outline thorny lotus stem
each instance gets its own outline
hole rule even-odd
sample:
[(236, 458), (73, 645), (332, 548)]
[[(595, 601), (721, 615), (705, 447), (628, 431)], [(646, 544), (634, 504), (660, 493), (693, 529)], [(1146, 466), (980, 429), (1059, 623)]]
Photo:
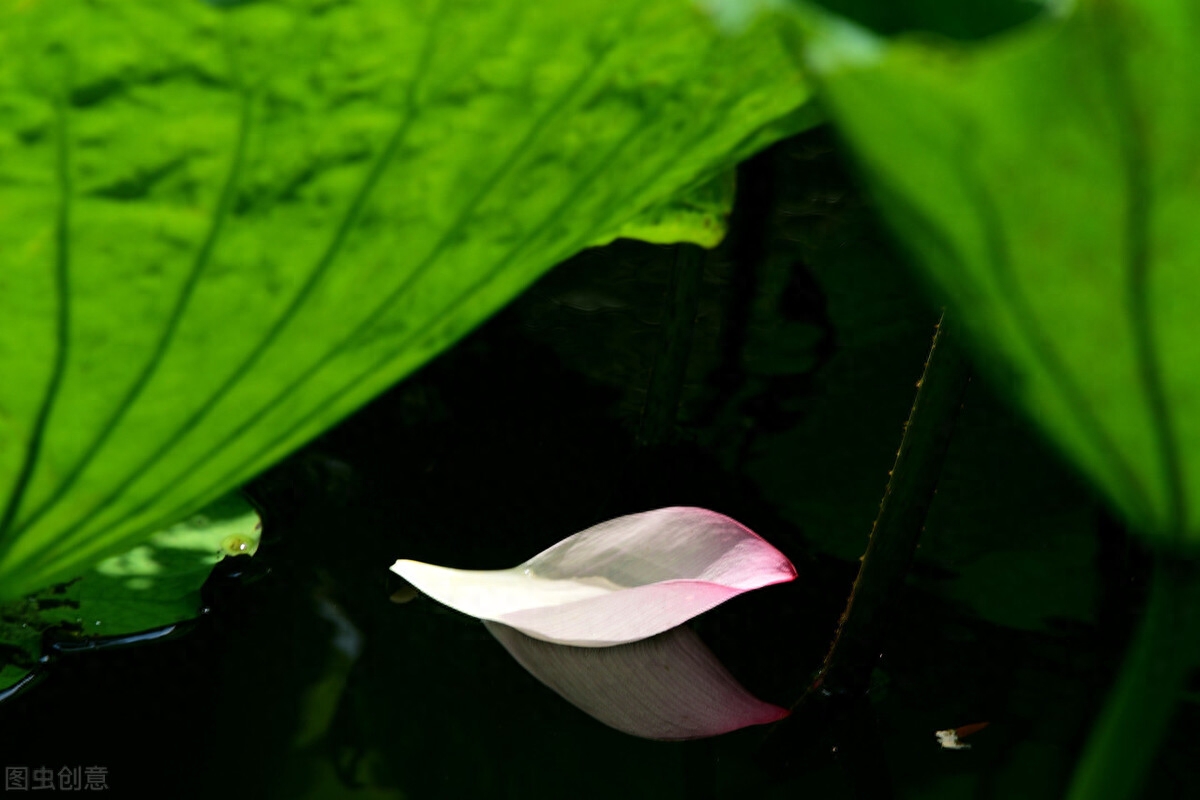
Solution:
[(818, 676), (794, 705), (791, 719), (816, 721), (833, 741), (839, 761), (845, 761), (855, 797), (886, 798), (893, 795), (882, 750), (866, 694), (871, 675), (884, 644), (884, 623), (887, 610), (902, 590), (935, 492), (970, 375), (968, 366), (957, 344), (958, 328), (944, 313), (938, 326), (879, 511), (849, 599), (833, 643)]
[(942, 315), (932, 345), (883, 499), (850, 597), (835, 638), (814, 686), (835, 694), (860, 694), (866, 691), (871, 673), (879, 658), (885, 613), (903, 587), (933, 498), (969, 377), (968, 366), (955, 341), (957, 328)]

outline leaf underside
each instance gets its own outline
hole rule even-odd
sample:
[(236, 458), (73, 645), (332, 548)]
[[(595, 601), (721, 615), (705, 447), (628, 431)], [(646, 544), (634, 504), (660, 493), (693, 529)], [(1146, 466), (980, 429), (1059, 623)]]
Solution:
[[(772, 26), (765, 22), (733, 37), (722, 36), (687, 0), (591, 0), (562, 4), (282, 0), (241, 4), (2, 0), (0, 9), (0, 337), (0, 602), (63, 579), (187, 515), (253, 476), (449, 346), (556, 263), (590, 244), (618, 236), (625, 225), (707, 184), (750, 151), (794, 130), (808, 92)], [(712, 242), (713, 214), (705, 211), (666, 238)]]
[(1068, 16), (1043, 20), (976, 48), (905, 40), (888, 43), (824, 16), (807, 17), (805, 53), (833, 121), (838, 125), (899, 237), (908, 244), (929, 277), (957, 308), (993, 376), (1136, 528), (1164, 539), (1200, 541), (1200, 344), (1194, 312), (1200, 293), (1200, 240), (1193, 231), (1200, 208), (1200, 154), (1193, 142), (1200, 121), (1200, 62), (1193, 45), (1200, 32), (1200, 7), (1182, 0), (1079, 2)]

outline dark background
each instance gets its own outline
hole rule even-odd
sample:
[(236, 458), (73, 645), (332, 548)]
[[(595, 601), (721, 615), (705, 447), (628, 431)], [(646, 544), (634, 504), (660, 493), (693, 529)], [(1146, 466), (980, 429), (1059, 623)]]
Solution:
[[(208, 611), (189, 633), (152, 645), (61, 656), (36, 688), (0, 706), (1, 757), (7, 766), (105, 765), (114, 796), (444, 798), (683, 797), (852, 797), (864, 770), (909, 798), (1060, 798), (1143, 600), (1146, 556), (1002, 398), (1003, 387), (971, 382), (907, 590), (892, 602), (889, 632), (859, 726), (834, 730), (797, 715), (778, 725), (685, 744), (644, 741), (610, 730), (558, 698), (519, 667), (479, 623), (422, 598), (400, 605), (388, 601), (402, 583), (386, 568), (400, 556), (464, 569), (510, 567), (570, 534), (612, 517), (669, 505), (698, 505), (734, 516), (780, 548), (798, 568), (798, 581), (744, 595), (695, 620), (700, 635), (753, 694), (789, 707), (818, 669), (852, 585), (939, 314), (876, 221), (827, 129), (817, 129), (771, 148), (743, 165), (730, 237), (705, 260), (674, 421), (646, 417), (652, 374), (670, 374), (672, 280), (678, 249), (621, 241), (563, 263), (460, 345), (247, 487), (265, 518), (263, 546), (253, 560), (224, 561), (204, 589)], [(1188, 705), (1161, 755), (1147, 797), (1196, 797), (1195, 705)], [(318, 601), (335, 604), (364, 637), (356, 662), (341, 661)], [(963, 752), (939, 749), (934, 730), (988, 721)], [(314, 724), (319, 737), (297, 749), (297, 733)]]

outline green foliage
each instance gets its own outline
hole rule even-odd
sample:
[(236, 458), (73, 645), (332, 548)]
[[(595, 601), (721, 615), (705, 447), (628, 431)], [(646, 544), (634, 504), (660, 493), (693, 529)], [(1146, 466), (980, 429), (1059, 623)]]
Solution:
[(655, 243), (689, 242), (711, 248), (719, 244), (725, 232), (725, 221), (732, 208), (736, 185), (735, 172), (730, 170), (687, 192), (682, 194), (628, 222), (612, 235), (593, 244), (600, 245), (607, 244), (617, 238), (633, 238)]
[(262, 526), (257, 513), (237, 494), (231, 494), (216, 501), (184, 521), (156, 533), (129, 551), (103, 560), (70, 586), (68, 594), (78, 603), (75, 609), (42, 616), (50, 622), (60, 617), (66, 621), (79, 620), (86, 633), (112, 636), (144, 631), (194, 617), (201, 604), (199, 591), (216, 563), (227, 556), (251, 556), (257, 551)]
[(695, 193), (752, 151), (813, 121), (800, 112), (808, 91), (773, 27), (763, 22), (727, 38), (685, 0), (601, 0), (539, 5), (499, 0), (465, 3), (300, 0), (242, 3), (3, 0), (0, 17), (0, 337), (0, 601), (68, 577), (180, 519), (259, 472), (452, 344), (551, 266), (586, 246), (630, 233), (659, 241), (717, 241), (729, 192), (695, 206)]
[(984, 365), (1061, 449), (1093, 480), (1136, 528), (1152, 536), (1195, 542), (1200, 534), (1200, 339), (1195, 336), (1194, 298), (1200, 297), (1200, 240), (1194, 235), (1200, 155), (1192, 143), (1200, 100), (1193, 76), (1199, 67), (1192, 45), (1200, 28), (1200, 10), (1181, 0), (1146, 2), (1082, 2), (1070, 14), (1042, 21), (975, 47), (903, 40), (887, 43), (860, 29), (815, 13), (807, 17), (805, 53), (828, 112), (849, 145), (894, 229), (972, 331)]
[(212, 571), (214, 565), (227, 556), (248, 557), (257, 551), (262, 527), (258, 514), (236, 493), (219, 499), (188, 519), (156, 533), (127, 552), (105, 559), (74, 581), (52, 587), (0, 610), (0, 644), (10, 654), (0, 669), (0, 690), (18, 680), (40, 653), (42, 632), (58, 626), (61, 634), (86, 640), (93, 636), (116, 637), (152, 630), (193, 618), (201, 611), (200, 589)]

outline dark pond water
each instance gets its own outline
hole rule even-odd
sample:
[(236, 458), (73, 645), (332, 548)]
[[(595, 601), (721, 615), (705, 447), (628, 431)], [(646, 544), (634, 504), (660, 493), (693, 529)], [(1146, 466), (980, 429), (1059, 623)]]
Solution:
[[(705, 261), (675, 417), (646, 414), (654, 372), (665, 375), (674, 249), (623, 242), (577, 256), (444, 356), (248, 487), (265, 516), (264, 544), (253, 561), (226, 561), (205, 587), (209, 612), (185, 633), (135, 647), (60, 655), (39, 686), (0, 707), (5, 765), (105, 767), (113, 796), (171, 797), (392, 798), (758, 797), (1059, 798), (1142, 601), (1146, 558), (987, 384), (971, 383), (908, 586), (890, 602), (887, 629), (868, 693), (774, 725), (683, 744), (645, 741), (605, 728), (546, 689), (512, 660), (481, 624), (421, 597), (401, 605), (388, 600), (403, 585), (387, 568), (398, 557), (468, 568), (510, 567), (569, 534), (614, 516), (670, 505), (711, 507), (746, 523), (791, 557), (800, 579), (744, 595), (695, 620), (694, 628), (741, 682), (758, 697), (788, 707), (800, 697), (820, 665), (855, 576), (938, 316), (877, 224), (824, 131), (775, 146), (743, 167), (732, 236)], [(1197, 788), (1194, 706), (1186, 708), (1159, 763), (1149, 797), (1184, 797)], [(934, 731), (985, 722), (964, 751), (939, 748)], [(347, 623), (357, 635), (352, 660), (345, 653)]]

